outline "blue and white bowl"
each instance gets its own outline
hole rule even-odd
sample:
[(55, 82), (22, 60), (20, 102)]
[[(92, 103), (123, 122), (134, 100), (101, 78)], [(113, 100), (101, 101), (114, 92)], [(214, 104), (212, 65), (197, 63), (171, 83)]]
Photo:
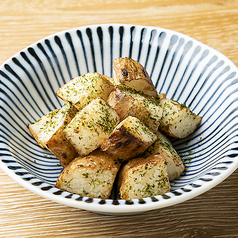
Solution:
[[(237, 169), (238, 139), (237, 109), (238, 73), (237, 67), (227, 58), (215, 50), (185, 35), (170, 30), (152, 27), (113, 24), (88, 26), (72, 29), (49, 36), (37, 42), (18, 53), (0, 66), (0, 80), (1, 84), (0, 99), (1, 112), (0, 119), (0, 166), (2, 170), (24, 187), (41, 196), (62, 204), (104, 214), (132, 214), (178, 204), (205, 192), (221, 182)], [(56, 181), (62, 169), (57, 159), (47, 151), (40, 148), (29, 133), (28, 126), (50, 111), (60, 107), (64, 104), (55, 94), (58, 88), (74, 77), (89, 72), (98, 72), (112, 77), (112, 60), (118, 57), (130, 57), (140, 62), (147, 70), (159, 93), (163, 92), (170, 98), (186, 104), (197, 114), (203, 117), (200, 127), (190, 137), (180, 140), (172, 140), (173, 145), (184, 160), (186, 167), (186, 173), (171, 183), (171, 192), (158, 196), (126, 201), (117, 199), (114, 193), (110, 199), (103, 200), (85, 197), (62, 191), (54, 187)]]

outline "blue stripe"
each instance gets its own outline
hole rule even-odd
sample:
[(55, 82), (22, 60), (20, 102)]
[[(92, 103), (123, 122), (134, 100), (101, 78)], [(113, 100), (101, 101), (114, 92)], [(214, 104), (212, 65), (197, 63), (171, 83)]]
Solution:
[(45, 43), (50, 51), (53, 57), (52, 57), (55, 62), (57, 66), (57, 68), (59, 71), (61, 77), (63, 81), (63, 85), (64, 84), (69, 80), (66, 80), (62, 72), (61, 66), (60, 64), (57, 56), (51, 45), (51, 44), (50, 40), (46, 39), (45, 42)]
[(68, 42), (73, 53), (74, 58), (74, 62), (77, 69), (78, 75), (82, 75), (80, 73), (78, 59), (77, 61), (76, 51), (71, 37), (70, 33), (67, 32), (65, 35), (66, 38)]
[(61, 39), (57, 36), (55, 36), (54, 39), (56, 43), (60, 49), (65, 62), (66, 67), (68, 72), (69, 77), (67, 81), (66, 79), (66, 82), (70, 80), (71, 78), (72, 80), (72, 74), (70, 68), (69, 61), (68, 61), (66, 53), (61, 41)]
[(89, 68), (88, 63), (87, 56), (85, 48), (83, 39), (81, 31), (77, 30), (77, 34), (80, 40), (81, 45), (83, 50), (84, 58), (87, 70), (87, 72), (89, 72)]

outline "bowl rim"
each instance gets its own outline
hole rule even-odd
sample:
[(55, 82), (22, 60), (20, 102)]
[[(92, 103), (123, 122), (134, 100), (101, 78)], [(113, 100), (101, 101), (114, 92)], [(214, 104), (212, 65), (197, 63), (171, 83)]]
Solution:
[[(203, 186), (197, 187), (192, 193), (183, 193), (179, 198), (181, 199), (158, 200), (159, 204), (155, 202), (152, 202), (143, 204), (139, 204), (128, 205), (122, 202), (126, 200), (117, 200), (123, 203), (119, 205), (107, 204), (107, 203), (102, 206), (97, 203), (89, 203), (85, 202), (89, 197), (83, 197), (84, 199), (83, 201), (79, 201), (68, 199), (64, 197), (60, 196), (40, 190), (39, 188), (32, 185), (29, 182), (22, 179), (19, 180), (19, 176), (12, 171), (0, 160), (0, 168), (11, 178), (20, 185), (26, 189), (44, 198), (60, 204), (93, 212), (99, 213), (105, 215), (131, 215), (144, 212), (162, 208), (176, 205), (196, 197), (204, 193), (213, 188), (219, 184), (232, 174), (238, 167), (238, 160), (233, 162), (237, 165), (227, 169), (223, 174), (218, 176), (220, 179), (219, 181), (213, 180), (208, 183), (204, 182)], [(103, 199), (94, 198), (95, 202), (100, 201)], [(70, 195), (71, 193), (65, 191), (62, 193)], [(142, 199), (146, 200), (150, 200), (152, 198), (148, 197)], [(138, 199), (127, 200), (130, 201), (138, 201)], [(112, 201), (114, 200), (108, 199), (104, 199), (108, 201)], [(163, 196), (161, 195), (155, 197), (160, 198)], [(165, 194), (172, 194), (172, 192), (168, 192), (170, 193)], [(174, 191), (180, 190), (179, 188)], [(72, 195), (75, 196), (79, 195)]]
[[(220, 175), (208, 183), (206, 182), (202, 182), (202, 186), (193, 189), (192, 193), (183, 193), (175, 199), (161, 199), (162, 195), (155, 197), (159, 199), (158, 202), (148, 202), (144, 204), (138, 203), (138, 199), (132, 199), (134, 205), (128, 205), (123, 202), (126, 200), (118, 200), (120, 204), (118, 205), (112, 205), (112, 203), (106, 203), (100, 206), (98, 202), (103, 199), (94, 198), (95, 202), (89, 203), (85, 202), (88, 197), (83, 197), (83, 201), (78, 201), (66, 198), (62, 196), (55, 195), (46, 191), (43, 191), (37, 187), (33, 186), (32, 184), (25, 180), (24, 180), (11, 170), (7, 166), (2, 160), (5, 156), (0, 155), (0, 168), (10, 177), (19, 184), (28, 190), (40, 196), (55, 202), (69, 206), (108, 215), (126, 215), (143, 212), (147, 211), (175, 205), (193, 198), (211, 189), (223, 181), (235, 171), (238, 167), (238, 161), (233, 158), (229, 159), (233, 161), (232, 166), (229, 166), (227, 170), (223, 171)], [(145, 28), (152, 30), (152, 29), (156, 29), (172, 33), (190, 40), (197, 43), (202, 46), (216, 53), (217, 56), (221, 57), (226, 60), (229, 64), (229, 66), (233, 67), (236, 72), (238, 72), (236, 65), (228, 58), (218, 51), (207, 45), (189, 36), (179, 32), (172, 30), (164, 28), (152, 26), (147, 26), (130, 24), (110, 23), (105, 24), (96, 24), (77, 27), (72, 28), (57, 32), (43, 38), (22, 49), (22, 50), (18, 52), (5, 61), (0, 65), (0, 71), (4, 66), (6, 64), (11, 64), (12, 58), (20, 56), (20, 53), (25, 51), (31, 47), (33, 48), (37, 46), (37, 44), (42, 42), (47, 39), (50, 39), (56, 36), (60, 37), (65, 33), (88, 28), (107, 27), (111, 26), (114, 27), (116, 26)], [(169, 194), (173, 197), (173, 191), (165, 194)], [(151, 198), (142, 198), (145, 200), (151, 200)], [(72, 194), (67, 192), (62, 192), (65, 194)], [(113, 201), (110, 199), (104, 199), (107, 201)], [(196, 183), (197, 179), (193, 182)], [(174, 191), (180, 190), (179, 188)], [(77, 194), (72, 196), (78, 196)], [(24, 170), (26, 169), (22, 167)]]
[(220, 56), (225, 58), (230, 61), (229, 63), (237, 69), (237, 66), (226, 56), (217, 50), (210, 46), (205, 44), (202, 42), (190, 36), (185, 34), (178, 31), (173, 30), (157, 26), (151, 26), (134, 24), (130, 24), (122, 23), (123, 24), (117, 23), (105, 23), (101, 24), (93, 24), (80, 26), (67, 29), (56, 32), (42, 38), (41, 38), (27, 46), (22, 48), (21, 50), (17, 52), (0, 64), (0, 69), (5, 64), (11, 61), (11, 59), (17, 56), (19, 56), (22, 51), (26, 51), (27, 49), (40, 43), (47, 39), (52, 38), (55, 36), (60, 35), (58, 34), (62, 35), (68, 32), (74, 31), (80, 29), (84, 29), (91, 28), (115, 26), (132, 27), (152, 29), (157, 29), (172, 33), (176, 33), (177, 35), (182, 36), (195, 42), (209, 49), (214, 52)]

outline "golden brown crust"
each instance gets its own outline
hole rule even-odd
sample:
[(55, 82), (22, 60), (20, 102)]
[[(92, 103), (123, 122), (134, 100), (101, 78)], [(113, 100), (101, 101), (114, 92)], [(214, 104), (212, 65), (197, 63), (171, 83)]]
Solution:
[(126, 128), (122, 126), (120, 128), (110, 135), (108, 139), (102, 144), (101, 149), (111, 155), (115, 158), (119, 159), (121, 161), (127, 160), (136, 156), (143, 152), (145, 150), (143, 141), (138, 138), (135, 137), (129, 133), (128, 133)]
[(150, 131), (145, 125), (136, 118), (129, 116), (117, 126), (113, 133), (107, 138), (101, 146), (101, 150), (102, 150), (111, 155), (115, 158), (119, 159), (121, 161), (125, 161), (138, 155), (144, 152), (158, 137)]
[(108, 98), (108, 103), (111, 107), (115, 109), (120, 118), (120, 121), (124, 120), (127, 116), (132, 116), (136, 117), (142, 121), (151, 131), (156, 132), (160, 123), (160, 120), (162, 116), (162, 109), (158, 102), (157, 102), (150, 97), (148, 96), (137, 93), (133, 90), (128, 89), (120, 87), (116, 87), (110, 94)]
[(147, 72), (143, 66), (138, 62), (133, 60), (134, 59), (129, 58), (125, 57), (127, 58), (118, 58), (113, 61), (113, 65), (115, 72), (117, 75), (117, 77), (120, 81), (122, 83), (125, 81), (137, 80), (142, 78), (147, 80), (151, 85), (152, 83)]
[(74, 148), (65, 137), (63, 133), (63, 131), (65, 127), (72, 119), (75, 115), (77, 111), (77, 109), (73, 106), (69, 104), (65, 104), (65, 111), (62, 106), (62, 108), (64, 115), (60, 122), (60, 124), (58, 128), (55, 132), (50, 138), (50, 139), (46, 141), (46, 145), (47, 149), (53, 153), (59, 160), (61, 165), (64, 167), (69, 163), (78, 155), (75, 149)]
[(73, 193), (78, 194), (82, 196), (86, 196), (105, 199), (109, 198), (113, 185), (115, 179), (118, 171), (120, 167), (120, 163), (116, 160), (115, 160), (110, 156), (100, 150), (96, 150), (85, 157), (76, 157), (71, 163), (66, 166), (58, 178), (55, 187)]
[(136, 101), (136, 100), (122, 92), (120, 88), (117, 87), (113, 89), (108, 98), (108, 103), (117, 113), (120, 118), (120, 122), (121, 121), (127, 117), (130, 113), (131, 109), (138, 104)]
[(86, 168), (90, 168), (92, 169), (97, 168), (99, 167), (104, 169), (105, 170), (112, 170), (120, 167), (120, 163), (109, 155), (102, 151), (98, 149), (97, 149), (90, 154), (84, 157), (78, 157), (73, 161), (70, 164), (70, 168), (73, 169), (77, 169), (78, 167), (82, 167), (82, 165)]
[(63, 128), (59, 128), (61, 129), (56, 132), (46, 144), (49, 150), (59, 159), (60, 163), (61, 166), (64, 167), (70, 163), (74, 158), (78, 156), (78, 154), (74, 147), (73, 147), (65, 137), (63, 133)]
[(149, 76), (145, 68), (138, 62), (130, 58), (125, 57), (127, 58), (118, 58), (114, 59), (113, 63), (114, 77), (116, 85), (122, 85), (135, 89), (135, 90), (144, 92), (147, 95), (157, 98), (157, 92), (154, 86), (152, 81)]

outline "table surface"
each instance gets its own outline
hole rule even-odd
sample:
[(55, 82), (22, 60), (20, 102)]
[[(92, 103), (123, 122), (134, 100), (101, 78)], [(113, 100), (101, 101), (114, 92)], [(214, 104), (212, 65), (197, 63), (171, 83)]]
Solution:
[[(0, 169), (0, 237), (187, 237), (215, 237), (219, 238), (238, 237), (238, 171), (234, 172), (230, 177), (211, 190), (195, 198), (181, 204), (132, 216), (105, 216), (92, 213), (82, 210), (61, 205), (38, 196), (20, 186)], [(51, 0), (1, 0), (0, 15), (0, 64), (19, 51), (38, 40), (56, 32), (80, 26), (105, 23), (123, 23), (161, 27), (181, 32), (190, 36), (218, 50), (233, 61), (238, 67), (238, 0), (163, 0), (159, 1), (153, 0), (104, 0)]]

